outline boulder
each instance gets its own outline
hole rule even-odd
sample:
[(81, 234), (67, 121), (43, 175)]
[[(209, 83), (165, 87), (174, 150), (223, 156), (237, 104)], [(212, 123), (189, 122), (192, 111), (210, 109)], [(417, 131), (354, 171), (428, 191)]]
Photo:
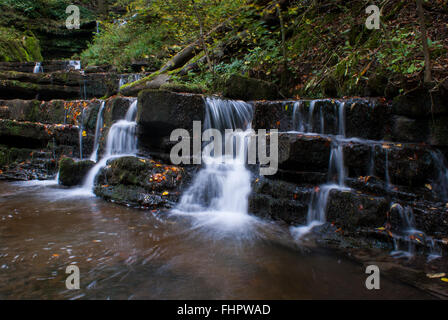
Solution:
[(161, 148), (162, 142), (168, 140), (173, 130), (180, 128), (185, 129), (191, 132), (193, 127), (193, 121), (203, 121), (205, 114), (205, 103), (202, 95), (177, 93), (161, 90), (145, 90), (140, 92), (139, 96), (138, 111), (137, 116), (139, 145), (154, 151)]
[(331, 138), (323, 137), (312, 135), (306, 135), (291, 133), (280, 133), (278, 140), (279, 146), (278, 150), (279, 164), (280, 169), (295, 171), (327, 172), (331, 148)]
[(87, 160), (75, 162), (72, 158), (62, 158), (59, 163), (59, 184), (66, 186), (73, 186), (81, 184), (84, 178), (87, 174), (89, 170), (93, 167), (95, 163), (93, 161)]
[(223, 95), (231, 99), (237, 99), (246, 101), (255, 100), (274, 100), (280, 97), (278, 89), (276, 85), (266, 81), (242, 76), (238, 75), (232, 75), (225, 83)]
[(330, 191), (330, 197), (327, 208), (327, 221), (335, 224), (343, 230), (346, 231), (354, 231), (361, 227), (370, 227), (374, 228), (381, 227), (387, 219), (387, 214), (390, 204), (387, 198), (361, 194), (355, 191), (344, 191), (337, 189)]
[(124, 158), (114, 159), (109, 161), (107, 166), (101, 170), (98, 176), (95, 189), (95, 193), (99, 196), (107, 200), (128, 205), (153, 209), (160, 208), (170, 208), (178, 199), (180, 194), (179, 189), (182, 184), (184, 176), (184, 170), (178, 167), (165, 165), (154, 161), (135, 157), (122, 157)]

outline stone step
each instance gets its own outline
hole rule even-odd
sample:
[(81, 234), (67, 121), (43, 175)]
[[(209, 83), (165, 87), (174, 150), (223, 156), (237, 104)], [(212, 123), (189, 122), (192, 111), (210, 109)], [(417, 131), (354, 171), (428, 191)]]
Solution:
[(386, 182), (388, 174), (392, 184), (413, 186), (420, 186), (428, 183), (428, 179), (434, 176), (435, 165), (431, 153), (431, 149), (427, 146), (419, 144), (371, 141), (356, 139), (340, 139), (336, 137), (296, 133), (279, 133), (279, 168), (284, 170), (301, 172), (305, 171), (316, 172), (328, 172), (332, 148), (338, 140), (342, 148), (344, 159), (344, 164), (347, 169), (347, 174), (351, 177), (368, 176), (372, 174)]
[(258, 129), (277, 129), (284, 132), (291, 131), (305, 131), (300, 129), (300, 123), (306, 132), (322, 134), (338, 134), (339, 130), (341, 111), (341, 107), (343, 104), (343, 118), (346, 137), (357, 137), (365, 139), (378, 140), (382, 140), (389, 130), (390, 122), (391, 106), (383, 102), (379, 99), (369, 98), (354, 98), (333, 100), (335, 99), (284, 101), (256, 101), (252, 102), (254, 109), (254, 115), (253, 128)]
[(67, 72), (35, 73), (28, 73), (12, 71), (4, 71), (0, 73), (0, 99), (39, 99), (43, 100), (64, 99), (79, 99), (81, 98), (88, 99), (97, 97), (110, 96), (118, 92), (118, 87), (120, 75), (113, 73), (89, 73), (83, 74), (77, 71)]

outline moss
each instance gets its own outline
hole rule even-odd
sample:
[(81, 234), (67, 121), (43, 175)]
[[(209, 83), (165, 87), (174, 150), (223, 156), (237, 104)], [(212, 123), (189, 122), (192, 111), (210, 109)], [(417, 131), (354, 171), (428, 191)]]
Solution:
[(59, 180), (62, 185), (68, 186), (72, 186), (80, 184), (85, 176), (95, 163), (88, 160), (75, 162), (72, 158), (62, 158), (59, 163)]
[(13, 28), (0, 27), (0, 61), (7, 61), (5, 62), (14, 61), (23, 62), (38, 61), (42, 61), (43, 59), (40, 46), (39, 41), (32, 33), (28, 32), (24, 34), (18, 31)]
[(202, 86), (197, 84), (183, 83), (165, 83), (167, 84), (163, 84), (160, 88), (161, 90), (165, 90), (175, 92), (187, 93), (191, 93), (202, 94), (206, 92), (206, 88)]
[(121, 91), (124, 89), (131, 88), (141, 84), (143, 84), (154, 79), (157, 76), (161, 74), (160, 70), (155, 72), (143, 78), (138, 80), (124, 85), (120, 87), (119, 91)]

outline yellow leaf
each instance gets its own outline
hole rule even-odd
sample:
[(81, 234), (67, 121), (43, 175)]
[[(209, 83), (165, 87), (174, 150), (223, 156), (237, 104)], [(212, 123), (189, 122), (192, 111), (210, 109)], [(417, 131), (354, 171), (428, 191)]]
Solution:
[(386, 229), (383, 227), (379, 227), (381, 228), (377, 228), (377, 230), (381, 230), (382, 231)]
[(87, 134), (85, 130), (82, 132), (82, 136), (85, 137), (87, 136)]
[(430, 190), (432, 190), (432, 186), (429, 184), (425, 184), (425, 187)]
[(167, 196), (169, 193), (170, 192), (166, 191), (162, 193), (163, 196)]
[(441, 278), (441, 281), (446, 282), (448, 282), (448, 278)]

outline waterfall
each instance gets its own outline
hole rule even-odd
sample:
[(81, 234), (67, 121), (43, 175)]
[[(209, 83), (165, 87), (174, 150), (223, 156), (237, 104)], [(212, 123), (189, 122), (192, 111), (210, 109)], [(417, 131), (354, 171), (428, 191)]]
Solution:
[[(202, 155), (205, 165), (194, 178), (192, 184), (184, 193), (174, 213), (190, 214), (199, 219), (200, 226), (214, 224), (222, 228), (235, 231), (235, 227), (241, 227), (253, 218), (248, 215), (248, 198), (251, 191), (250, 178), (250, 171), (245, 167), (247, 152), (247, 140), (252, 132), (251, 125), (253, 114), (252, 106), (242, 101), (223, 100), (216, 98), (207, 98), (205, 102), (206, 106), (206, 113), (204, 125), (204, 129), (216, 129), (223, 133), (227, 129), (235, 129), (234, 133), (225, 137), (225, 145), (238, 147), (231, 153), (227, 152), (223, 155), (213, 155), (209, 152), (204, 151)], [(205, 149), (210, 150), (209, 146), (214, 145), (210, 142)]]
[(389, 171), (389, 153), (388, 149), (385, 149), (385, 180), (387, 188), (388, 189), (390, 190), (392, 186)]
[[(311, 195), (311, 198), (308, 206), (307, 221), (307, 225), (304, 226), (292, 227), (291, 232), (298, 240), (306, 234), (310, 232), (315, 226), (321, 225), (326, 222), (326, 212), (330, 195), (332, 190), (351, 190), (345, 186), (346, 172), (344, 161), (343, 148), (342, 141), (345, 137), (346, 132), (345, 123), (345, 102), (337, 102), (337, 113), (338, 135), (334, 136), (331, 146), (331, 150), (328, 168), (328, 176), (327, 183), (316, 187)], [(311, 132), (313, 128), (312, 123), (313, 119), (312, 116), (316, 100), (310, 103), (310, 107), (307, 127), (309, 132)], [(320, 125), (323, 132), (324, 123), (323, 116), (321, 113)], [(298, 111), (296, 108), (294, 114)]]
[(309, 109), (308, 129), (308, 132), (313, 132), (313, 117), (314, 111), (316, 100), (312, 100), (314, 101), (311, 101)]
[(36, 62), (34, 69), (33, 68), (33, 73), (41, 73), (43, 72), (43, 68), (41, 64), (41, 62)]
[(102, 131), (103, 125), (103, 112), (105, 105), (105, 101), (102, 101), (98, 112), (97, 117), (95, 133), (94, 144), (93, 151), (90, 157), (90, 160), (96, 162), (98, 158), (99, 140)]
[(122, 88), (120, 87), (128, 83), (131, 83), (137, 81), (141, 79), (141, 75), (139, 74), (131, 74), (129, 75), (121, 75), (119, 80), (118, 89)]
[(91, 194), (94, 187), (95, 179), (101, 169), (106, 166), (108, 160), (115, 158), (122, 157), (127, 155), (134, 156), (137, 152), (136, 124), (135, 119), (138, 101), (136, 99), (131, 101), (130, 106), (125, 116), (125, 119), (118, 121), (112, 125), (107, 136), (107, 140), (105, 154), (101, 160), (89, 171), (84, 181), (82, 188), (84, 190)]
[[(420, 243), (425, 243), (429, 249), (429, 253), (427, 259), (430, 261), (441, 257), (442, 253), (440, 248), (437, 244), (437, 241), (431, 237), (427, 236), (424, 232), (419, 230), (416, 228), (414, 212), (412, 208), (408, 206), (404, 207), (397, 203), (391, 204), (391, 214), (393, 211), (397, 212), (400, 219), (401, 225), (399, 229), (399, 234), (395, 234), (393, 237), (394, 249), (391, 253), (392, 256), (396, 258), (411, 258), (415, 255), (416, 249), (416, 240), (418, 239)], [(402, 244), (403, 242), (405, 247), (404, 250)]]
[(448, 202), (448, 170), (445, 157), (439, 150), (430, 152), (433, 159), (435, 172), (435, 179), (432, 181), (434, 193), (441, 199)]
[(67, 68), (65, 69), (71, 70), (69, 69), (77, 70), (81, 70), (81, 61), (79, 60), (70, 60), (67, 65)]

